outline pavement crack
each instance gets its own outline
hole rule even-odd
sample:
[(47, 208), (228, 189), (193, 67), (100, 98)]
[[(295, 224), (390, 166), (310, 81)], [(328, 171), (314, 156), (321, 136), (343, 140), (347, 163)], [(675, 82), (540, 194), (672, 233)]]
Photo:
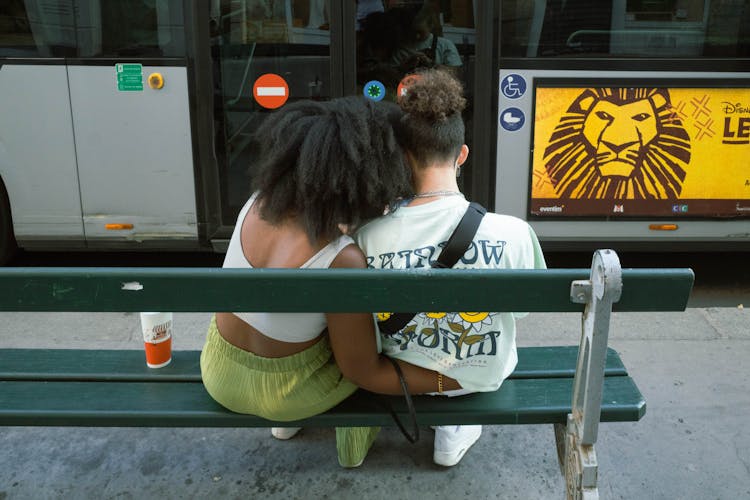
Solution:
[(700, 308), (699, 312), (714, 331), (717, 335), (715, 337), (719, 339), (729, 339), (729, 335), (724, 333), (712, 316), (709, 312), (711, 310), (704, 308)]
[(743, 466), (749, 477), (750, 475), (750, 464), (744, 459), (739, 446), (740, 441), (739, 437), (740, 437), (738, 432), (732, 441), (734, 450), (738, 460)]

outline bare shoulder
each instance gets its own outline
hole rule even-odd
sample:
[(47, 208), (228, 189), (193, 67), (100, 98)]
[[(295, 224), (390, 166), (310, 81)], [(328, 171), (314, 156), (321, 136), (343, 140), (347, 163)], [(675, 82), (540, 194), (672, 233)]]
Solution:
[(332, 262), (329, 268), (366, 268), (366, 259), (364, 254), (360, 248), (355, 244), (350, 244), (343, 248)]

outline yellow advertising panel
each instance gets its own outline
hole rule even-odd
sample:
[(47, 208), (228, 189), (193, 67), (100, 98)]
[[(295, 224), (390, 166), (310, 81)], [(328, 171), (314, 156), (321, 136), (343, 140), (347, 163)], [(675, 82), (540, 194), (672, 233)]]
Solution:
[(531, 181), (531, 214), (543, 216), (607, 216), (750, 217), (750, 88), (596, 87), (561, 87), (541, 83), (535, 89), (533, 152), (533, 175)]

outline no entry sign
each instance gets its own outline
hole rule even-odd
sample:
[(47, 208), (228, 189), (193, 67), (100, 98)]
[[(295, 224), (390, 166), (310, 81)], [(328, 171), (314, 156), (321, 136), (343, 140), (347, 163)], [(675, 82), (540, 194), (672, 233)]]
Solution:
[(261, 76), (255, 81), (253, 88), (253, 94), (256, 101), (260, 106), (269, 109), (275, 109), (281, 107), (287, 100), (289, 96), (289, 90), (287, 82), (280, 75), (268, 73)]
[(421, 79), (421, 76), (418, 74), (409, 74), (402, 79), (397, 88), (397, 100), (401, 99), (407, 94), (409, 86), (415, 83)]

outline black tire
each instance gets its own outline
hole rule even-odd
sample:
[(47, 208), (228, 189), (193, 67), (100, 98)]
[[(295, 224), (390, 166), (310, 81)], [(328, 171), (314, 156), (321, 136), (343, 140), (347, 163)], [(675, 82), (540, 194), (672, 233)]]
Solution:
[(9, 201), (6, 189), (2, 181), (0, 179), (0, 265), (6, 265), (17, 251), (17, 245), (14, 237), (12, 220)]

